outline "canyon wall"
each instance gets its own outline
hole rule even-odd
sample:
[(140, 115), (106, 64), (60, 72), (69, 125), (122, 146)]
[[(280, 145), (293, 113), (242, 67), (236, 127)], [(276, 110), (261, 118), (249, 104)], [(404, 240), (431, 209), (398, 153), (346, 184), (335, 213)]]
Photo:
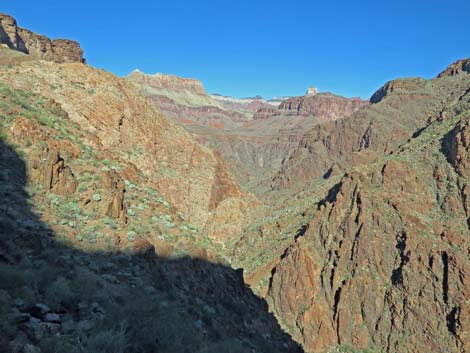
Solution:
[(0, 45), (25, 53), (40, 59), (62, 63), (63, 62), (85, 62), (82, 50), (79, 43), (75, 41), (64, 39), (58, 39), (52, 40), (47, 37), (17, 26), (16, 20), (10, 16), (5, 14), (0, 14)]

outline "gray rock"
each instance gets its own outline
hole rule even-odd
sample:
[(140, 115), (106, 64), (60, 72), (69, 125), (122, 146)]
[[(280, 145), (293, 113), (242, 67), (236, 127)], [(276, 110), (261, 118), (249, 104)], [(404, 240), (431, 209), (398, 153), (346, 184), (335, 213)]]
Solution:
[(24, 300), (20, 298), (16, 298), (18, 299), (15, 299), (14, 303), (15, 307), (20, 308), (18, 309), (24, 308), (26, 304)]
[(92, 312), (95, 313), (99, 313), (104, 314), (104, 310), (97, 302), (93, 302), (95, 303), (92, 303), (91, 308)]
[(78, 305), (78, 312), (80, 317), (83, 318), (87, 317), (89, 313), (89, 304), (84, 302), (80, 302)]
[(55, 263), (61, 266), (65, 267), (69, 267), (73, 266), (73, 262), (71, 257), (68, 255), (63, 255), (56, 259)]
[(139, 287), (145, 286), (144, 285), (144, 281), (139, 277), (135, 277), (131, 279), (133, 284), (134, 284)]
[(149, 295), (153, 295), (157, 292), (155, 288), (151, 286), (145, 286), (143, 289), (145, 294)]
[(120, 282), (116, 276), (108, 274), (104, 274), (103, 273), (102, 278), (105, 280), (111, 283), (117, 284), (121, 283)]
[(21, 324), (26, 322), (30, 320), (31, 319), (31, 315), (28, 313), (19, 313), (14, 315), (13, 319), (16, 324)]
[(199, 329), (202, 329), (203, 325), (203, 322), (200, 320), (198, 320), (194, 322), (194, 326)]
[(10, 301), (11, 300), (11, 296), (10, 295), (7, 291), (3, 290), (0, 290), (0, 302), (4, 302), (6, 303)]
[(78, 331), (87, 331), (92, 329), (94, 325), (93, 321), (89, 320), (81, 320), (83, 321), (76, 322), (76, 326), (75, 326)]
[(26, 309), (26, 312), (37, 318), (42, 318), (48, 313), (51, 311), (49, 307), (47, 305), (43, 304), (35, 304), (35, 305)]
[[(125, 254), (119, 254), (114, 257), (114, 260), (119, 262), (122, 263), (126, 263), (130, 261), (131, 257)], [(114, 268), (114, 263), (113, 266)]]
[(72, 333), (77, 330), (77, 326), (78, 322), (71, 319), (69, 320), (67, 320), (62, 323), (62, 329), (65, 334), (69, 334)]
[(49, 313), (45, 315), (43, 321), (50, 323), (61, 323), (61, 319), (59, 315), (55, 313)]
[(88, 265), (89, 269), (95, 272), (98, 272), (99, 271), (99, 267), (95, 262), (91, 261), (90, 261)]
[(42, 352), (40, 348), (31, 344), (26, 344), (23, 348), (23, 352), (26, 353), (40, 353)]
[(43, 323), (42, 325), (45, 327), (47, 332), (48, 336), (59, 335), (61, 331), (61, 326), (60, 324), (52, 323)]
[(46, 337), (47, 333), (45, 329), (42, 325), (42, 321), (34, 317), (32, 317), (29, 321), (25, 323), (20, 326), (23, 331), (25, 332), (29, 339), (34, 340), (40, 340)]
[(15, 353), (22, 352), (25, 345), (29, 343), (29, 341), (25, 333), (21, 331), (17, 331), (16, 335), (15, 333), (15, 338), (11, 341), (9, 346), (12, 352)]
[(43, 322), (39, 319), (32, 317), (29, 321), (25, 323), (20, 325), (20, 328), (25, 332), (29, 339), (35, 342), (39, 342), (45, 338), (59, 334), (61, 330), (61, 325), (55, 323)]
[(104, 270), (114, 270), (116, 268), (115, 264), (111, 262), (108, 262), (106, 263), (102, 266)]

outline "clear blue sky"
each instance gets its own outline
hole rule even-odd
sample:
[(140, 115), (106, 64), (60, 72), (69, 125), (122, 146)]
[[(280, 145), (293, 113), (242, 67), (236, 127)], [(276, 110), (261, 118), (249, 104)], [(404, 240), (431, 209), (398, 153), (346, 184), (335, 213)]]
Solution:
[(322, 91), (331, 91), (342, 95), (368, 97), (385, 82), (393, 78), (411, 76), (432, 77), (454, 60), (470, 56), (470, 0), (374, 0), (270, 1), (242, 0), (220, 1), (152, 1), (148, 0), (116, 1), (87, 0), (73, 1), (5, 0), (0, 6), (0, 11), (13, 15), (21, 26), (54, 38), (62, 37), (80, 40), (89, 64), (124, 76), (136, 67), (147, 73), (164, 72), (202, 80), (208, 92), (242, 97), (260, 94), (266, 97), (281, 95), (302, 95), (310, 84), (316, 86)]

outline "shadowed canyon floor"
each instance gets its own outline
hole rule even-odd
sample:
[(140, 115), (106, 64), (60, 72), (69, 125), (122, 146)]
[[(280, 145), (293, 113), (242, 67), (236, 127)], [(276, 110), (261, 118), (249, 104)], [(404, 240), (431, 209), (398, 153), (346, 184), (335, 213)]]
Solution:
[(470, 59), (453, 63), (434, 79), (409, 78), (388, 82), (367, 101), (309, 90), (305, 96), (266, 101), (260, 98), (238, 99), (207, 94), (199, 81), (168, 75), (146, 75), (137, 70), (124, 79), (81, 63), (62, 50), (40, 57), (18, 47), (21, 32), (9, 17), (1, 16), (0, 41), (0, 111), (0, 351), (9, 353), (96, 352), (408, 352), (465, 352), (470, 350), (469, 292), (470, 248)]

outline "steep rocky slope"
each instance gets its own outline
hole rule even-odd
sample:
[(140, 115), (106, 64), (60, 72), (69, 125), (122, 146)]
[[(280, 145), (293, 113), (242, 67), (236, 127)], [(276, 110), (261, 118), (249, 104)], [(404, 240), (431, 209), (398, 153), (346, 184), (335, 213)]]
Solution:
[[(90, 149), (90, 155), (101, 161), (112, 158), (116, 161), (117, 178), (127, 179), (135, 184), (144, 184), (149, 187), (153, 187), (190, 222), (202, 230), (206, 228), (210, 237), (217, 241), (222, 241), (239, 232), (256, 200), (240, 191), (239, 187), (228, 172), (224, 161), (211, 151), (199, 145), (182, 129), (169, 122), (144, 99), (124, 80), (102, 71), (78, 64), (70, 64), (58, 65), (43, 61), (24, 64), (0, 70), (0, 81), (12, 87), (39, 93), (59, 105), (68, 119), (70, 124), (86, 132), (83, 143)], [(38, 122), (30, 121), (32, 131), (45, 129), (37, 126)], [(215, 230), (213, 224), (218, 222), (227, 223)], [(19, 130), (14, 124), (10, 129), (15, 132)], [(223, 220), (233, 218), (238, 218), (228, 222)], [(80, 133), (72, 130), (70, 134)], [(61, 137), (67, 139), (67, 133)]]
[(2, 198), (0, 209), (0, 348), (1, 352), (136, 352), (151, 351), (174, 352), (218, 352), (222, 350), (273, 352), (301, 352), (300, 348), (280, 328), (273, 316), (268, 313), (266, 304), (245, 287), (241, 274), (227, 266), (222, 257), (224, 242), (230, 239), (249, 221), (251, 210), (257, 201), (239, 189), (221, 158), (195, 142), (185, 131), (168, 120), (134, 90), (131, 84), (106, 72), (76, 63), (59, 64), (31, 59), (26, 62), (0, 68), (0, 191)]
[(289, 158), (285, 160), (277, 175), (272, 180), (272, 189), (300, 188), (312, 178), (318, 178), (327, 177), (332, 174), (344, 172), (348, 168), (352, 166), (373, 161), (392, 152), (396, 147), (405, 142), (420, 128), (426, 125), (429, 118), (441, 114), (445, 115), (445, 102), (453, 96), (465, 91), (465, 84), (460, 78), (450, 81), (444, 77), (431, 80), (425, 80), (418, 78), (403, 79), (392, 81), (386, 84), (375, 93), (371, 99), (372, 104), (364, 107), (355, 113), (349, 118), (316, 126), (304, 135), (296, 149)]
[[(328, 179), (320, 179), (298, 194), (277, 212), (253, 224), (235, 244), (233, 263), (245, 267), (245, 278), (260, 295), (265, 297), (282, 324), (308, 351), (321, 352), (332, 347), (345, 351), (359, 349), (375, 352), (412, 352), (433, 351), (466, 352), (470, 348), (468, 291), (469, 253), (468, 200), (467, 191), (470, 180), (466, 169), (468, 158), (468, 127), (470, 123), (470, 75), (464, 72), (448, 72), (431, 81), (411, 80), (411, 87), (418, 83), (420, 90), (410, 89), (410, 81), (388, 84), (380, 101), (335, 125), (330, 136), (347, 131), (356, 137), (354, 129), (346, 130), (344, 126), (364, 126), (363, 118), (372, 126), (369, 143), (356, 152), (359, 163), (345, 173), (332, 174)], [(352, 145), (361, 141), (348, 138), (329, 152), (343, 157)], [(389, 117), (391, 107), (395, 108), (394, 121), (387, 120), (389, 135), (377, 135), (381, 130), (381, 120)], [(376, 149), (372, 159), (369, 155), (368, 148)], [(375, 110), (374, 118), (368, 115), (371, 108)], [(400, 129), (403, 134), (392, 134)]]
[(80, 47), (79, 43), (75, 41), (64, 39), (59, 39), (51, 40), (45, 36), (37, 34), (26, 29), (18, 27), (15, 19), (8, 15), (0, 13), (0, 44), (12, 49), (25, 53), (40, 59), (58, 62), (84, 62), (83, 55), (83, 51)]
[[(202, 259), (207, 256), (201, 251), (196, 258), (173, 256), (170, 260), (169, 253), (156, 257), (163, 249), (154, 247), (141, 234), (129, 233), (127, 240), (135, 246), (126, 249), (111, 239), (109, 232), (117, 233), (127, 225), (112, 217), (102, 217), (93, 205), (105, 201), (94, 197), (91, 205), (85, 206), (73, 196), (75, 187), (70, 167), (64, 164), (63, 159), (44, 169), (44, 178), (37, 178), (34, 170), (43, 160), (35, 160), (29, 150), (12, 143), (12, 137), (2, 129), (0, 146), (0, 251), (0, 351), (7, 353), (27, 352), (44, 353), (106, 352), (111, 353), (150, 352), (217, 352), (228, 350), (239, 353), (254, 350), (261, 352), (301, 352), (297, 345), (279, 327), (275, 319), (267, 311), (266, 304), (245, 287), (240, 274), (226, 266)], [(43, 107), (44, 100), (24, 91), (8, 89), (2, 85), (1, 93), (4, 100), (21, 115), (36, 107), (35, 113), (57, 114), (57, 107)], [(79, 232), (74, 239), (61, 225), (65, 222), (77, 222), (75, 227)], [(99, 217), (100, 223), (92, 226), (95, 217)], [(152, 229), (153, 235), (162, 234), (156, 229)], [(178, 245), (184, 252), (184, 245), (179, 241)]]

